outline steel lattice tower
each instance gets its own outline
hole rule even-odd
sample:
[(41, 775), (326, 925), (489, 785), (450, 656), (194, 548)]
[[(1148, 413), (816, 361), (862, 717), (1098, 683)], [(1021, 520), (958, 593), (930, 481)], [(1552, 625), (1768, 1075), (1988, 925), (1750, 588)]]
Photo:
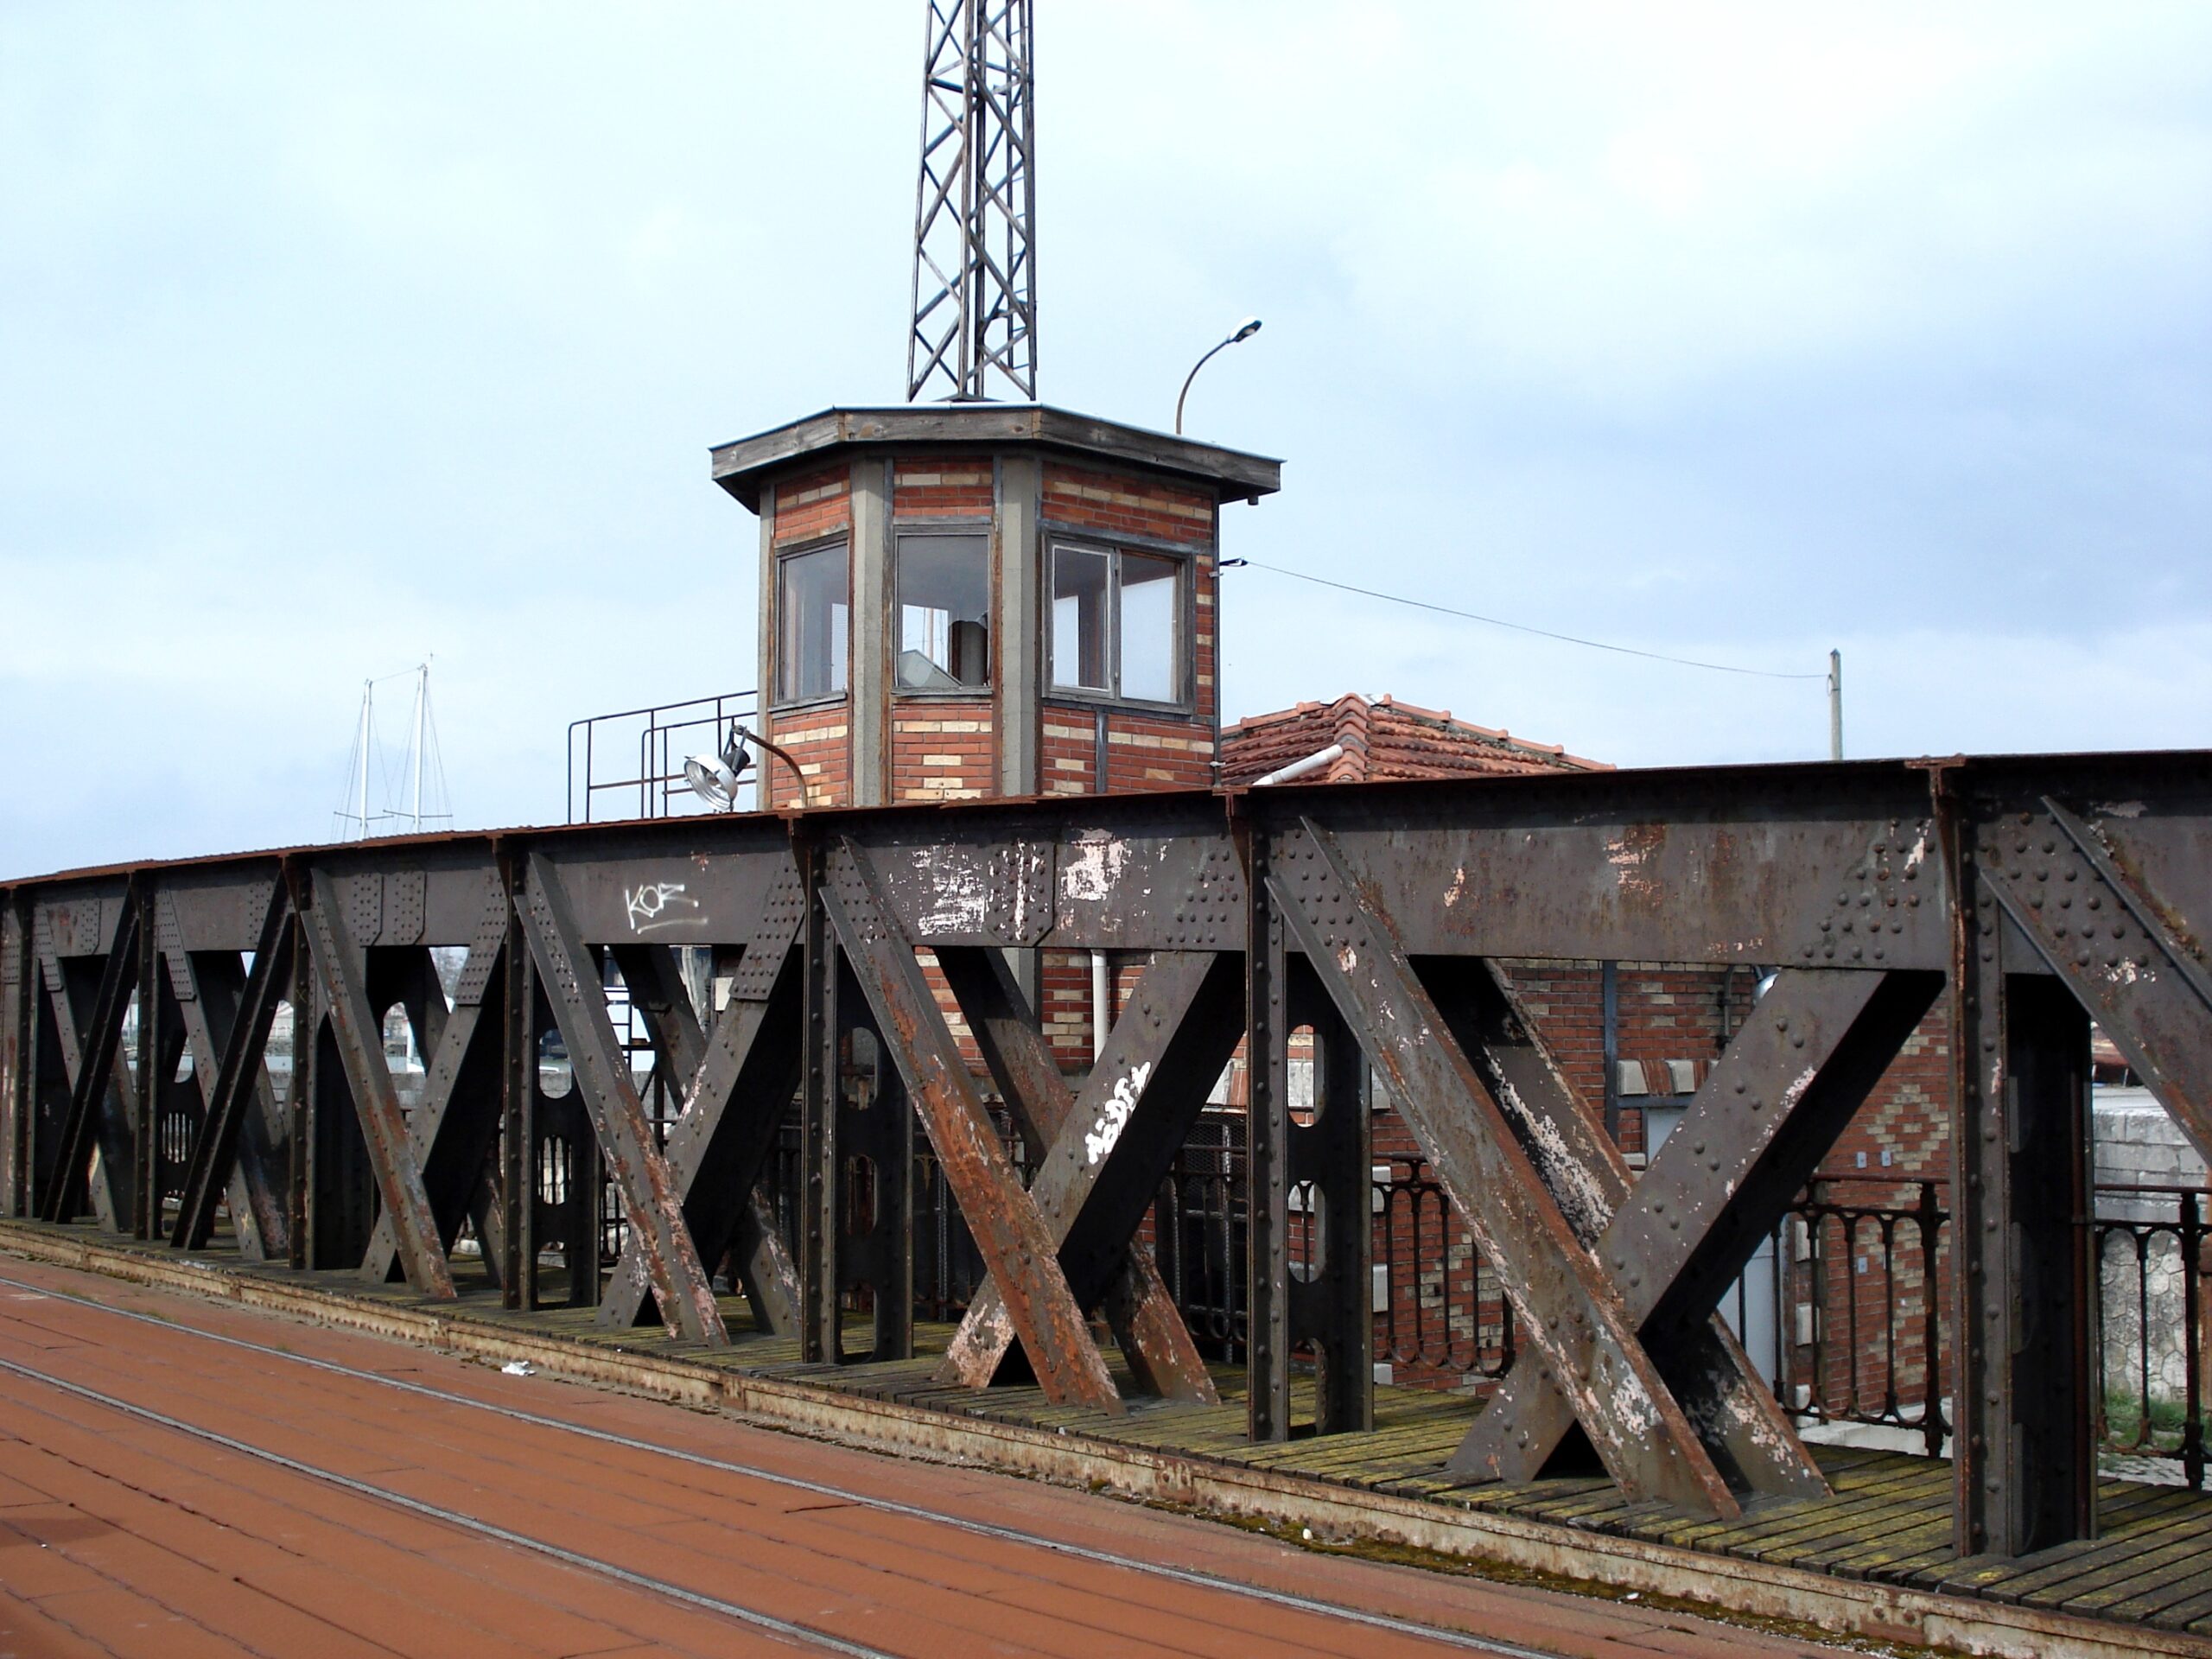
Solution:
[(993, 370), (1025, 401), (1036, 397), (1033, 221), (1033, 0), (929, 0), (907, 395), (914, 402), (934, 389), (946, 400), (982, 399)]

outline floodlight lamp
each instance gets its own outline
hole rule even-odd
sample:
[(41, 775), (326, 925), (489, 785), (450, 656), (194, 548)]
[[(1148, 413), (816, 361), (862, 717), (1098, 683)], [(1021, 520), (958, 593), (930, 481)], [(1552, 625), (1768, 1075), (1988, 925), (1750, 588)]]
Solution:
[(721, 758), (711, 754), (696, 754), (686, 759), (683, 770), (688, 785), (702, 800), (718, 810), (734, 810), (738, 783), (737, 772)]

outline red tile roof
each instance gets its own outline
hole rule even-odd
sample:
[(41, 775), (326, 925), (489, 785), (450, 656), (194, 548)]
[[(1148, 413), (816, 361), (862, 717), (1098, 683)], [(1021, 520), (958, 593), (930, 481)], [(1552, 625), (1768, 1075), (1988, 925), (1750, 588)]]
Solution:
[(1250, 717), (1223, 728), (1219, 750), (1222, 783), (1244, 785), (1335, 744), (1344, 753), (1326, 766), (1294, 781), (1332, 783), (1507, 775), (1611, 769), (1604, 764), (1573, 756), (1556, 746), (1539, 744), (1383, 696), (1372, 702), (1357, 694), (1348, 694), (1330, 703), (1302, 702), (1293, 709)]

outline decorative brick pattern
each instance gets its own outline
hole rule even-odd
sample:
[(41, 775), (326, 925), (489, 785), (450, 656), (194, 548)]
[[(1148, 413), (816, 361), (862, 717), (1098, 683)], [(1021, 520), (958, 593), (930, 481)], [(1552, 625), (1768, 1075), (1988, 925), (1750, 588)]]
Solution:
[(805, 781), (804, 802), (791, 768), (774, 756), (766, 758), (767, 808), (836, 804), (851, 799), (850, 725), (848, 704), (837, 703), (776, 716), (771, 734), (772, 740), (792, 754)]
[(903, 521), (936, 518), (989, 518), (995, 507), (994, 464), (988, 456), (948, 457), (900, 459), (894, 465), (893, 511), (895, 520)]
[(1043, 517), (1052, 525), (1086, 531), (1109, 539), (1117, 535), (1136, 536), (1198, 548), (1211, 547), (1213, 532), (1213, 508), (1209, 496), (1160, 482), (1052, 462), (1044, 468)]
[(1166, 719), (1114, 711), (1108, 715), (1108, 774), (1105, 785), (1109, 791), (1211, 787), (1215, 749), (1211, 725), (1182, 719)]
[(779, 545), (807, 540), (850, 528), (850, 480), (849, 469), (842, 466), (814, 472), (782, 481), (775, 490), (774, 543)]
[(899, 802), (981, 798), (997, 795), (997, 757), (989, 699), (940, 699), (895, 701), (892, 722), (892, 800)]

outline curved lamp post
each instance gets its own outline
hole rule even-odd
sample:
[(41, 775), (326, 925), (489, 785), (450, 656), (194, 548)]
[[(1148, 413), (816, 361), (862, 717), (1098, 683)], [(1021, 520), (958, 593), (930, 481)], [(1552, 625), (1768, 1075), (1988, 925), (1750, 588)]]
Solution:
[(1247, 320), (1230, 335), (1214, 346), (1194, 364), (1179, 392), (1176, 407), (1174, 430), (1179, 436), (1182, 432), (1184, 405), (1191, 385), (1199, 370), (1215, 355), (1228, 346), (1247, 340), (1258, 332), (1262, 326), (1261, 319), (1255, 317)]

